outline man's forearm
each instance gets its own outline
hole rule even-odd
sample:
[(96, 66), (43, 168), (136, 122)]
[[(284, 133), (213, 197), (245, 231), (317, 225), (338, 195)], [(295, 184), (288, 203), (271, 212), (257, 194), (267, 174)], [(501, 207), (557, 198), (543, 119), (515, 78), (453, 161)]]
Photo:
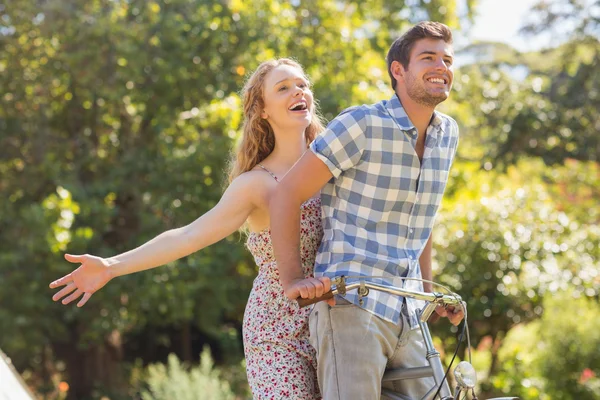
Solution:
[[(423, 279), (430, 281), (432, 280), (432, 235), (431, 235), (419, 259), (419, 263), (421, 268), (421, 274)], [(423, 286), (425, 292), (432, 292), (433, 290), (432, 284), (424, 281)]]
[(277, 266), (280, 276), (280, 280), (284, 289), (296, 280), (305, 278), (304, 277), (300, 256), (300, 209), (301, 205), (286, 192), (282, 190), (276, 190), (270, 202), (270, 215), (271, 235)]

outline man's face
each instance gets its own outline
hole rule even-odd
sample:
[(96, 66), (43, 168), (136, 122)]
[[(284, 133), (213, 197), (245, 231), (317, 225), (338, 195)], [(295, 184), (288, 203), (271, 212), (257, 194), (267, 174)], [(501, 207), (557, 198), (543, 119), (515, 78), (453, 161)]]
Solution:
[(419, 39), (414, 45), (411, 51), (408, 67), (404, 72), (404, 83), (408, 96), (417, 103), (428, 106), (433, 107), (440, 103), (448, 98), (453, 82), (453, 50), (452, 45), (437, 39)]

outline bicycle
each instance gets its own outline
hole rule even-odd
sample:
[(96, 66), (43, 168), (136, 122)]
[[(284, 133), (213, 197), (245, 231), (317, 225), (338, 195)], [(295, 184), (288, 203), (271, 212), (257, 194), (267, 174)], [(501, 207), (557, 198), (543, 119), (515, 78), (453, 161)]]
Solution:
[[(433, 377), (436, 383), (420, 400), (432, 400), (438, 398), (442, 400), (459, 400), (463, 394), (465, 400), (469, 392), (473, 395), (472, 400), (477, 400), (474, 390), (477, 381), (476, 372), (471, 364), (470, 341), (468, 330), (466, 304), (459, 295), (441, 285), (434, 283), (448, 291), (448, 295), (437, 292), (428, 293), (405, 289), (390, 285), (366, 281), (366, 279), (380, 278), (382, 277), (361, 276), (347, 277), (342, 276), (333, 278), (331, 290), (320, 297), (311, 299), (297, 299), (299, 306), (304, 307), (325, 300), (331, 299), (336, 295), (345, 295), (347, 291), (358, 289), (359, 300), (368, 295), (370, 289), (376, 290), (408, 298), (425, 301), (426, 305), (417, 312), (420, 328), (427, 351), (426, 356), (430, 366), (411, 368), (403, 368), (388, 370), (384, 374), (382, 382)], [(465, 314), (463, 329), (456, 351), (445, 373), (440, 357), (440, 353), (435, 349), (427, 322), (438, 306), (458, 306), (463, 307)], [(457, 384), (453, 396), (447, 380), (447, 376), (466, 332), (469, 360), (460, 362), (454, 370), (454, 376)], [(382, 395), (392, 400), (412, 400), (399, 393), (386, 389), (382, 389)], [(516, 397), (497, 397), (489, 400), (520, 400)], [(346, 279), (357, 279), (357, 282), (347, 283)]]

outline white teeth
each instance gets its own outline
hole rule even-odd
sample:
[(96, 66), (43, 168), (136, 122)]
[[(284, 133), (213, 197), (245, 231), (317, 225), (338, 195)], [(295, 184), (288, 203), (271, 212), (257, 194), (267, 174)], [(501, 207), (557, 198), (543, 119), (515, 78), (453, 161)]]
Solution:
[(293, 110), (296, 108), (299, 110), (305, 110), (307, 109), (307, 105), (305, 101), (300, 101), (293, 104), (289, 107), (289, 110)]
[(436, 83), (440, 83), (444, 84), (445, 83), (444, 79), (436, 78), (431, 78), (427, 80), (431, 81), (429, 82)]

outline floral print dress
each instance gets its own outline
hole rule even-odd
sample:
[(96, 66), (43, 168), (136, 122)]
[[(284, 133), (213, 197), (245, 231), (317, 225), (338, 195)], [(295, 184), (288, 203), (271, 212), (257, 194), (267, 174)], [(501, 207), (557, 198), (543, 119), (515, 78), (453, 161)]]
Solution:
[[(315, 351), (309, 343), (308, 317), (312, 307), (300, 308), (295, 301), (291, 301), (285, 296), (281, 285), (273, 251), (269, 228), (259, 232), (250, 232), (246, 244), (259, 268), (245, 311), (243, 327), (243, 337), (247, 368), (248, 381), (255, 400), (280, 399), (312, 400), (321, 399), (317, 381)], [(301, 206), (301, 257), (305, 276), (312, 276), (316, 253), (322, 237), (320, 198), (311, 198)]]

